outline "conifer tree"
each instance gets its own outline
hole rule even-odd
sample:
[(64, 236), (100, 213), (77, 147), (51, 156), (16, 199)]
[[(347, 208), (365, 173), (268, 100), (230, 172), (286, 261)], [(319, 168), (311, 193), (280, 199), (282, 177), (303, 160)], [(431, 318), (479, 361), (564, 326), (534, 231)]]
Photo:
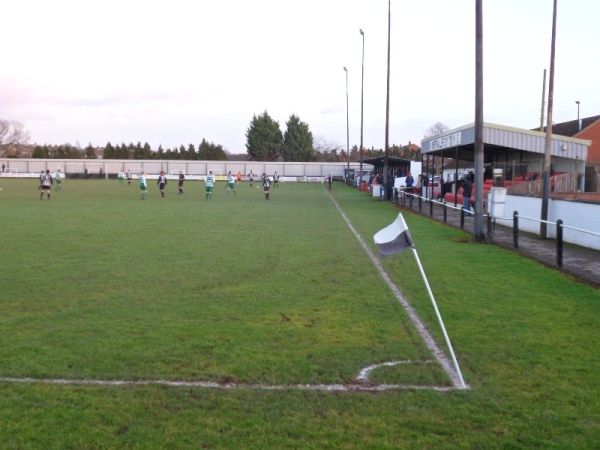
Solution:
[(246, 134), (247, 140), (246, 146), (250, 159), (257, 161), (272, 161), (282, 154), (283, 148), (283, 136), (279, 127), (279, 123), (273, 120), (265, 110), (263, 114), (258, 116), (254, 115)]
[(285, 161), (296, 162), (310, 162), (316, 160), (316, 153), (313, 146), (313, 137), (308, 125), (300, 120), (298, 116), (292, 114), (286, 124), (287, 128), (284, 135), (283, 148), (283, 154)]

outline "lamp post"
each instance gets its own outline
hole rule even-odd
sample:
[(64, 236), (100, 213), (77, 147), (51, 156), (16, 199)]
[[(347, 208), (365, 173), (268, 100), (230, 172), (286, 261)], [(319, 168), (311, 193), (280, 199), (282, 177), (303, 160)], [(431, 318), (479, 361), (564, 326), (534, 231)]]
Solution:
[(577, 115), (578, 131), (581, 131), (580, 113), (580, 101), (575, 101), (575, 102), (577, 105)]
[(347, 177), (346, 181), (348, 185), (348, 182), (350, 177), (349, 160), (349, 113), (348, 92), (348, 71), (346, 67), (342, 68), (344, 69), (346, 76), (346, 93), (347, 115), (347, 173), (346, 175)]
[(387, 193), (389, 160), (389, 116), (390, 94), (390, 51), (391, 19), (391, 0), (388, 0), (388, 30), (387, 53), (387, 80), (386, 103), (386, 115), (385, 132), (384, 167), (383, 171), (384, 187), (384, 200), (388, 200)]
[(540, 228), (540, 236), (543, 240), (547, 238), (547, 227), (549, 203), (550, 182), (551, 160), (552, 129), (554, 85), (555, 59), (556, 26), (557, 18), (557, 0), (553, 0), (553, 7), (552, 31), (551, 44), (550, 66), (549, 81), (548, 105), (544, 161), (544, 169), (542, 191), (542, 204)]
[(358, 189), (362, 189), (363, 173), (363, 126), (364, 96), (364, 37), (364, 33), (362, 29), (360, 29), (360, 33), (362, 36), (362, 67), (361, 90), (361, 120), (360, 143), (360, 174), (358, 186)]

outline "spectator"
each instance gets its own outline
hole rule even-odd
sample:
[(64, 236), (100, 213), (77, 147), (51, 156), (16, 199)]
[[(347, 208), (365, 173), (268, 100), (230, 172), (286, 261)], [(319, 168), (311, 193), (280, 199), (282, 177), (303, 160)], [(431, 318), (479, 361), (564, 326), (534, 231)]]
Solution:
[(406, 193), (413, 193), (413, 186), (415, 181), (411, 173), (409, 172), (408, 171), (406, 178), (405, 183), (406, 181)]
[(463, 207), (465, 216), (471, 216), (470, 207), (470, 202), (472, 194), (473, 183), (469, 174), (465, 178), (463, 185), (463, 189), (462, 193), (463, 197)]
[(425, 173), (423, 173), (422, 178), (422, 182), (421, 186), (422, 196), (428, 197), (427, 196), (427, 188), (429, 185), (429, 179), (427, 174)]

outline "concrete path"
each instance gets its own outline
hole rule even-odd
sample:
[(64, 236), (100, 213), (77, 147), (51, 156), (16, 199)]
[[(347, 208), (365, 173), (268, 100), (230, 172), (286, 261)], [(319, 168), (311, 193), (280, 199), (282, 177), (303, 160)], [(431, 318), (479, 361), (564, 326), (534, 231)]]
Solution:
[[(573, 276), (583, 282), (600, 288), (600, 251), (565, 243), (563, 247), (563, 265), (560, 269), (557, 264), (557, 241), (553, 239), (542, 239), (536, 235), (520, 231), (518, 237), (518, 254), (537, 260), (546, 265)], [(486, 242), (509, 249), (514, 250), (513, 228), (496, 224), (490, 240), (488, 235), (487, 218), (484, 217), (484, 231)], [(434, 201), (431, 209), (430, 202), (422, 200), (420, 210), (418, 201), (414, 199), (412, 205), (412, 211), (442, 222), (444, 221), (443, 206)], [(446, 222), (449, 226), (461, 228), (460, 211), (447, 207)], [(474, 223), (474, 217), (465, 217), (463, 229), (467, 232), (473, 233)], [(402, 208), (411, 209), (407, 198), (403, 204), (401, 200), (397, 204)]]

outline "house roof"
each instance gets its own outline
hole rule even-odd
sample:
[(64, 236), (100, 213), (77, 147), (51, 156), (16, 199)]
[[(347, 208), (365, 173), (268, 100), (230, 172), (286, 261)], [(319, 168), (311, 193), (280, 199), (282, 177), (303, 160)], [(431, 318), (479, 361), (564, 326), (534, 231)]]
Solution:
[[(580, 132), (577, 120), (572, 120), (570, 121), (554, 124), (553, 124), (551, 133), (569, 137), (573, 137)], [(580, 119), (582, 123), (581, 130), (582, 130), (588, 127), (598, 120), (600, 120), (600, 115), (589, 117)], [(546, 130), (546, 126), (543, 129), (544, 133)], [(538, 128), (534, 129), (538, 131)]]

